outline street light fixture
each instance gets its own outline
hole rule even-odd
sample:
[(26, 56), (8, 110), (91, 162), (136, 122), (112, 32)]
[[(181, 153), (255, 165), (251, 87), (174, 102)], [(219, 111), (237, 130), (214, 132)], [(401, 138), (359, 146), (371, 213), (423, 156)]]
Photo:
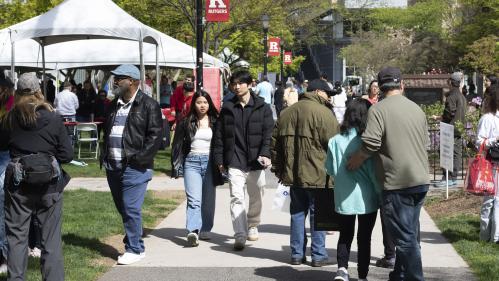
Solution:
[(264, 66), (263, 75), (266, 76), (267, 76), (267, 72), (268, 48), (267, 37), (268, 31), (270, 24), (270, 18), (267, 14), (263, 14), (261, 18), (264, 34), (264, 38), (263, 42), (264, 46)]

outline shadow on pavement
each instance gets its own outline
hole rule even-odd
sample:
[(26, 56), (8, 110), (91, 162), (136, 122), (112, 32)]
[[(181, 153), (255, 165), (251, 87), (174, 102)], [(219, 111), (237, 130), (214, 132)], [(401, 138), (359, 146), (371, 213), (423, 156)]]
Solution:
[(326, 280), (331, 281), (334, 277), (334, 272), (332, 268), (320, 268), (312, 270), (309, 269), (305, 270), (299, 270), (295, 268), (288, 266), (283, 266), (279, 267), (257, 268), (254, 271), (255, 275), (272, 279), (272, 280), (281, 281), (307, 280)]

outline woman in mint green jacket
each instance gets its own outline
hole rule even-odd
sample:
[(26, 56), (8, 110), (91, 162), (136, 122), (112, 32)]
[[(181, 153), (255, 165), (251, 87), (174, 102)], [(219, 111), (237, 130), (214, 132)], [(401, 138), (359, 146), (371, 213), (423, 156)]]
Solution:
[(371, 105), (369, 101), (362, 99), (358, 99), (351, 102), (347, 108), (340, 129), (340, 133), (329, 140), (326, 164), (327, 173), (334, 177), (335, 209), (340, 218), (340, 236), (338, 241), (337, 250), (338, 271), (334, 280), (348, 280), (348, 263), (352, 241), (354, 236), (355, 221), (358, 216), (357, 240), (358, 244), (358, 274), (359, 280), (366, 280), (369, 268), (371, 248), (371, 236), (375, 223), (380, 202), (381, 186), (376, 178), (375, 167), (372, 158), (368, 159), (358, 170), (348, 171), (346, 167), (349, 157), (358, 150), (362, 143), (360, 136), (365, 130), (368, 110)]

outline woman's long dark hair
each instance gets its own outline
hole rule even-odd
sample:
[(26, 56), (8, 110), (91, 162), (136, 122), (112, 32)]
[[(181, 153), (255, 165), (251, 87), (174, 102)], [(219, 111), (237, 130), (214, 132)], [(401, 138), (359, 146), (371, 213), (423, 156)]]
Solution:
[(203, 97), (207, 100), (209, 107), (207, 114), (210, 120), (210, 126), (211, 128), (213, 122), (215, 121), (218, 116), (218, 112), (210, 96), (206, 91), (202, 90), (197, 90), (194, 94), (191, 102), (189, 114), (187, 116), (187, 124), (189, 128), (190, 131), (196, 131), (199, 126), (198, 113), (197, 115), (195, 104), (197, 99), (201, 97)]
[(494, 84), (487, 88), (486, 93), (484, 96), (484, 113), (491, 113), (495, 114), (496, 111), (499, 110), (499, 86), (498, 84)]
[(359, 135), (363, 133), (366, 127), (367, 119), (367, 114), (371, 104), (368, 100), (364, 99), (356, 99), (351, 102), (348, 106), (344, 115), (343, 121), (340, 127), (340, 134), (347, 136), (351, 128), (357, 129), (356, 130)]

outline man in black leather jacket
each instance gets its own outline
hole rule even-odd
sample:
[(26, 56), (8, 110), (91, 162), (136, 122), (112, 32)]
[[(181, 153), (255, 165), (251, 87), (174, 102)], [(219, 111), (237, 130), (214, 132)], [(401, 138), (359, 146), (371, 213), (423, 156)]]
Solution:
[(125, 253), (118, 257), (118, 264), (132, 264), (145, 257), (145, 250), (142, 238), (142, 221), (141, 210), (147, 186), (152, 177), (153, 161), (161, 143), (162, 118), (160, 108), (158, 103), (138, 89), (140, 81), (140, 71), (134, 65), (122, 65), (113, 71), (114, 77), (113, 93), (117, 96), (110, 106), (106, 115), (104, 142), (103, 151), (101, 155), (101, 163), (106, 169), (107, 178), (116, 207), (122, 217), (126, 234), (124, 239), (125, 247)]

